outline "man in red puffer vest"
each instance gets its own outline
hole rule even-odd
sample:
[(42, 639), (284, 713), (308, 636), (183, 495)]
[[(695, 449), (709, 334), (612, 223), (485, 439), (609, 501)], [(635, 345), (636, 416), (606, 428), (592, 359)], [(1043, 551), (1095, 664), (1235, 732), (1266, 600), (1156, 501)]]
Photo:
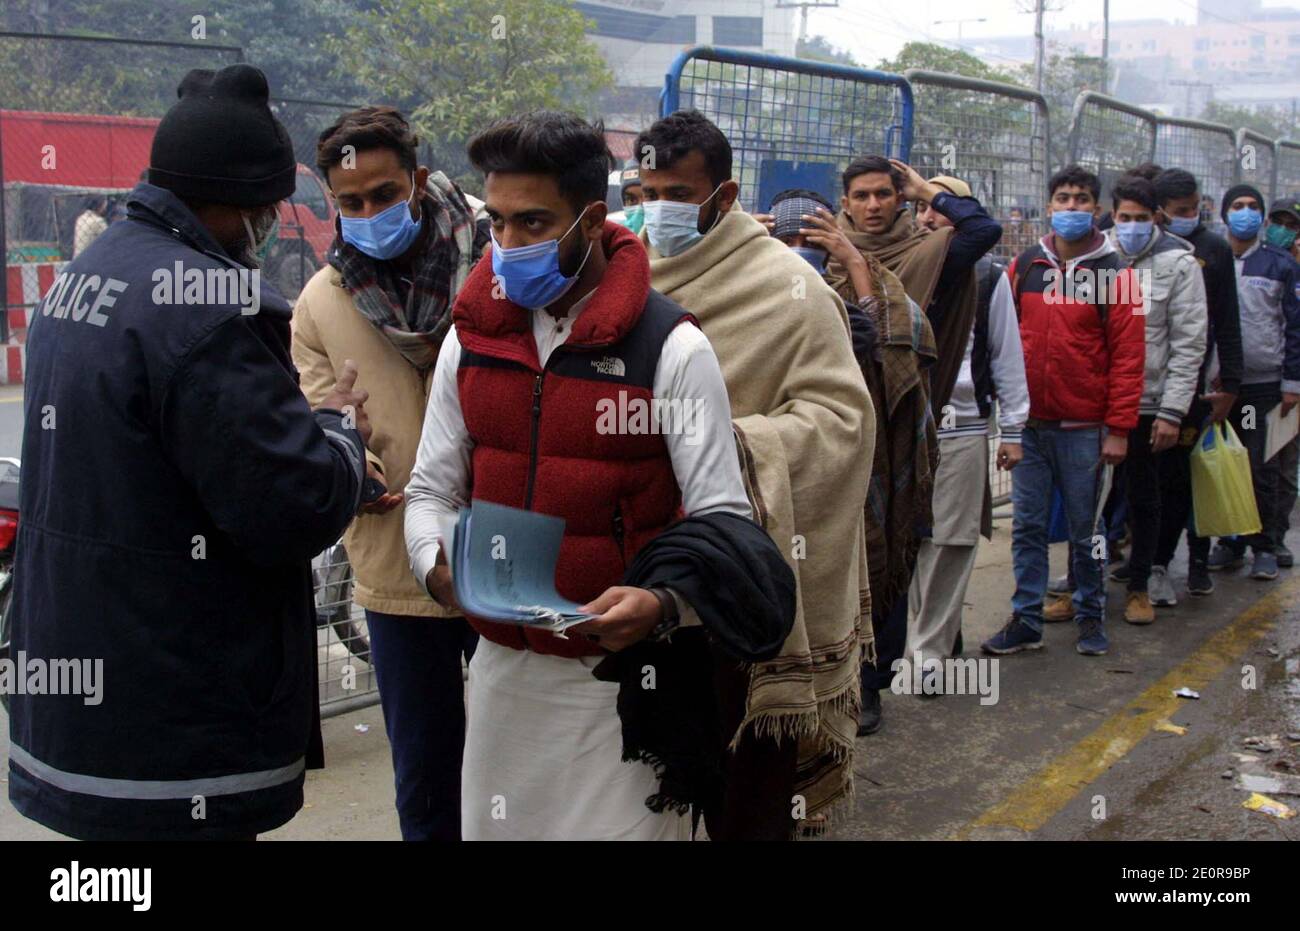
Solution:
[[(685, 817), (645, 807), (657, 784), (648, 764), (623, 762), (617, 683), (597, 681), (591, 671), (604, 655), (699, 620), (677, 592), (620, 586), (621, 577), (639, 549), (681, 515), (724, 511), (751, 516), (734, 446), (726, 388), (713, 350), (686, 310), (651, 289), (647, 255), (633, 232), (604, 220), (608, 154), (601, 129), (568, 114), (541, 112), (499, 122), (470, 141), (469, 158), (485, 176), (485, 201), (493, 232), (492, 252), (473, 269), (454, 306), (455, 329), (444, 340), (435, 371), (417, 461), (407, 490), (406, 537), (413, 570), (437, 602), (455, 604), (444, 548), (458, 509), (477, 499), (562, 517), (566, 522), (556, 573), (557, 591), (599, 617), (558, 636), (542, 631), (468, 618), (484, 638), (470, 665), (468, 727), (462, 775), (462, 828), (465, 839), (684, 839), (689, 833)], [(663, 423), (652, 412), (675, 413)]]

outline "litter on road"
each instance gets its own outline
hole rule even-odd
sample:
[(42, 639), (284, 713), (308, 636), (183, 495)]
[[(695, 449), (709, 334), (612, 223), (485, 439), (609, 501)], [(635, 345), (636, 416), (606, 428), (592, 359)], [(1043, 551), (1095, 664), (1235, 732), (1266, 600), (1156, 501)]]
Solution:
[(1296, 813), (1292, 808), (1278, 801), (1258, 793), (1253, 793), (1242, 805), (1248, 809), (1261, 812), (1282, 819), (1289, 819), (1295, 817)]

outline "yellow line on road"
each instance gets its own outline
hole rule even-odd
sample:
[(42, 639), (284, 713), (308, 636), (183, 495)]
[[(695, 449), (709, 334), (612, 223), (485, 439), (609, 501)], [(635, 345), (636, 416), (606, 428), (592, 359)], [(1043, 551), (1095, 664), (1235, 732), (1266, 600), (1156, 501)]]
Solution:
[(955, 837), (966, 838), (979, 828), (1015, 828), (1029, 833), (1043, 826), (1084, 788), (1104, 773), (1150, 733), (1158, 723), (1177, 713), (1183, 700), (1172, 695), (1175, 689), (1186, 686), (1200, 692), (1243, 656), (1248, 648), (1271, 628), (1280, 610), (1300, 592), (1300, 575), (1276, 586), (1207, 640), (1187, 658), (1099, 726), (1011, 792), (1004, 799), (958, 831)]
[(9, 403), (20, 403), (24, 400), (22, 394), (14, 397), (6, 397), (0, 398), (0, 404)]

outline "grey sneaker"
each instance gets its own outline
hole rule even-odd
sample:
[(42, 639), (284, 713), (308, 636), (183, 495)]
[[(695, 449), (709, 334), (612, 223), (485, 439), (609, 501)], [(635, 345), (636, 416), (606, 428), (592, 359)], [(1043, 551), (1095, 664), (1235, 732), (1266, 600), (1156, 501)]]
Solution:
[(1068, 574), (1065, 574), (1049, 581), (1047, 588), (1048, 594), (1064, 594), (1071, 593)]
[(1292, 568), (1294, 564), (1294, 556), (1287, 546), (1283, 545), (1278, 545), (1275, 549), (1274, 554), (1276, 557), (1279, 568)]
[(1076, 651), (1082, 655), (1099, 656), (1107, 654), (1109, 643), (1105, 634), (1103, 621), (1094, 617), (1080, 621), (1078, 638), (1076, 644)]
[(1249, 577), (1258, 580), (1275, 580), (1278, 576), (1278, 562), (1274, 553), (1256, 552), (1254, 555)]
[(1152, 605), (1162, 607), (1176, 606), (1177, 602), (1175, 593), (1167, 572), (1167, 567), (1159, 566), (1153, 566), (1148, 580), (1148, 594)]
[(1210, 571), (1223, 571), (1237, 569), (1245, 564), (1244, 551), (1239, 551), (1219, 541), (1213, 548), (1209, 557), (1207, 567)]

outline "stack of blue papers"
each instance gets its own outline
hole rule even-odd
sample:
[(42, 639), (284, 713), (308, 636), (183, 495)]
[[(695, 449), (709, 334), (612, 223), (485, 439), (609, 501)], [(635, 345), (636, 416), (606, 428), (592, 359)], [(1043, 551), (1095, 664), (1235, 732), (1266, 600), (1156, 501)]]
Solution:
[(460, 605), (469, 614), (486, 620), (535, 627), (558, 632), (596, 616), (580, 612), (578, 604), (561, 597), (555, 589), (555, 571), (566, 521), (560, 518), (477, 500), (461, 510), (453, 538), (451, 561), (454, 592)]

